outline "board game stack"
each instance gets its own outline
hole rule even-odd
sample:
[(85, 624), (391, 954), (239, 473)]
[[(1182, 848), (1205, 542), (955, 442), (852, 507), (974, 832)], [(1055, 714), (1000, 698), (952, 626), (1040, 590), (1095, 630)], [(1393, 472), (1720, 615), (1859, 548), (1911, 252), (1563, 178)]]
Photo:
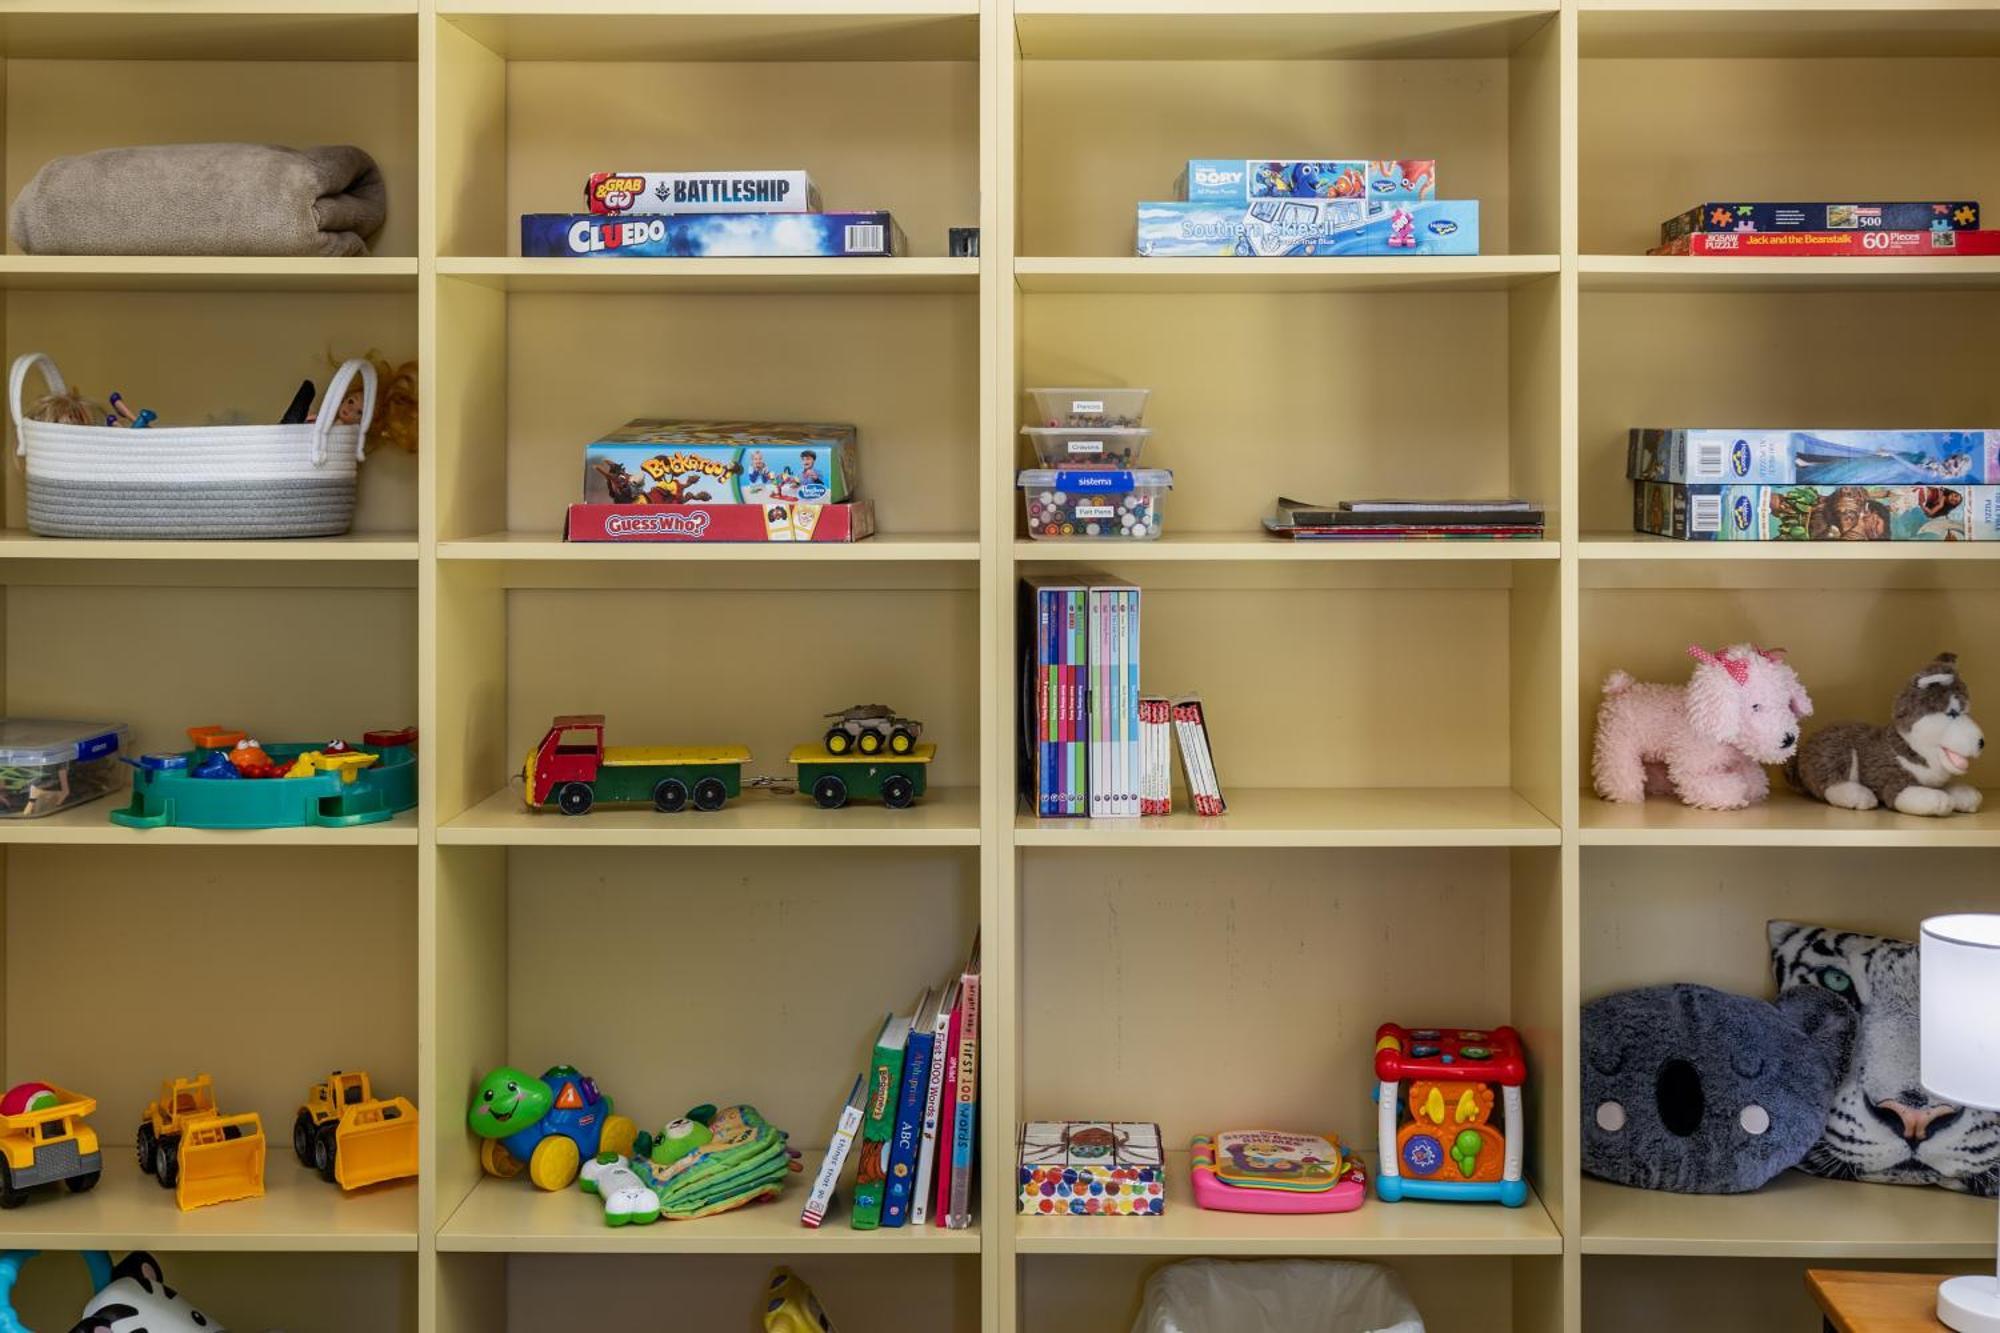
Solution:
[(1283, 160), (1191, 159), (1178, 181), (1175, 200), (1140, 202), (1137, 207), (1137, 254), (1142, 257), (1472, 256), (1479, 254), (1479, 202), (1439, 199), (1436, 161), (1324, 158)]
[(585, 213), (522, 214), (521, 253), (524, 257), (613, 258), (821, 258), (884, 257), (903, 253), (907, 246), (892, 215), (882, 210), (822, 213), (818, 190), (803, 170), (692, 172), (599, 171), (584, 181)]
[(1754, 541), (2000, 541), (2000, 430), (1923, 430), (1641, 429), (1629, 433), (1627, 475), (1634, 483), (1634, 529), (1641, 533), (1683, 540)]
[(1733, 257), (1862, 257), (1967, 256), (2000, 254), (2000, 233), (1983, 232), (1977, 200), (1926, 201), (1701, 203), (1661, 223), (1658, 245), (1647, 252), (1654, 255)]

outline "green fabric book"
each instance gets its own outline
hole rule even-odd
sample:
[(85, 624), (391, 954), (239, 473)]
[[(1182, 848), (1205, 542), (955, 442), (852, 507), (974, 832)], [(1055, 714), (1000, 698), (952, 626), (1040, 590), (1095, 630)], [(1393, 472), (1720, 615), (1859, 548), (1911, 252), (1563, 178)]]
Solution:
[(887, 1017), (877, 1038), (871, 1060), (862, 1133), (857, 1154), (857, 1168), (851, 1224), (853, 1229), (879, 1228), (885, 1191), (888, 1146), (894, 1132), (901, 1086), (903, 1062), (912, 1020), (909, 1015)]

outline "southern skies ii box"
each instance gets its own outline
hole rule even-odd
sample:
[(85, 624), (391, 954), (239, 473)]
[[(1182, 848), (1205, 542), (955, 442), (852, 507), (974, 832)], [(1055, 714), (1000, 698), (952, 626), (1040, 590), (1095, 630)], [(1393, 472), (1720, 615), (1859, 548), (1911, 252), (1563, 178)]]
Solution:
[(1687, 485), (1664, 482), (1635, 483), (1634, 527), (1639, 532), (1685, 540), (1720, 541), (2000, 541), (2000, 486), (1880, 485)]
[(727, 257), (839, 258), (891, 256), (903, 252), (904, 240), (891, 215), (884, 211), (821, 213), (686, 213), (670, 215), (523, 214), (520, 252), (525, 257), (627, 258)]

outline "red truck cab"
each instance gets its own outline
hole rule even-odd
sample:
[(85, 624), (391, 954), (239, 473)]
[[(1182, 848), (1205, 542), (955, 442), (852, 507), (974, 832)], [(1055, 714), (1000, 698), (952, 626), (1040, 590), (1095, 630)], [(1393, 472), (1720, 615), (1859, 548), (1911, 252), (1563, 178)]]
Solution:
[(544, 803), (552, 791), (570, 782), (590, 784), (596, 782), (603, 759), (605, 717), (601, 714), (557, 716), (529, 759), (527, 779), (530, 791), (530, 804), (538, 806)]

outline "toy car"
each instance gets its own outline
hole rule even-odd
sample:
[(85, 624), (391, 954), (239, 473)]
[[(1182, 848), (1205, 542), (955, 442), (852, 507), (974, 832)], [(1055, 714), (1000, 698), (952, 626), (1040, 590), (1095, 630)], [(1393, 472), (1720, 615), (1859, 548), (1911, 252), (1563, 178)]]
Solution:
[(821, 809), (838, 809), (854, 799), (874, 799), (891, 809), (907, 808), (926, 792), (928, 767), (935, 755), (935, 745), (922, 744), (899, 756), (828, 755), (809, 743), (796, 746), (788, 760), (797, 767), (798, 791), (809, 794)]
[(193, 1078), (174, 1078), (163, 1081), (159, 1098), (149, 1104), (137, 1134), (137, 1156), (142, 1173), (153, 1175), (162, 1188), (174, 1189), (181, 1210), (263, 1195), (266, 1143), (259, 1116), (253, 1112), (224, 1117), (216, 1108), (211, 1075), (201, 1074)]
[(603, 714), (559, 715), (524, 762), (524, 797), (530, 810), (554, 806), (566, 815), (582, 815), (599, 803), (649, 803), (662, 813), (677, 813), (691, 804), (699, 811), (715, 811), (741, 792), (741, 767), (751, 759), (748, 750), (739, 746), (695, 747), (606, 747)]
[(866, 755), (878, 754), (885, 750), (896, 755), (906, 755), (912, 752), (924, 729), (921, 722), (896, 715), (893, 709), (885, 705), (869, 704), (853, 706), (825, 715), (835, 723), (827, 730), (824, 740), (826, 752), (838, 756), (856, 752)]
[(419, 1158), (419, 1120), (416, 1106), (403, 1097), (377, 1100), (373, 1095), (366, 1072), (334, 1072), (328, 1080), (313, 1086), (294, 1120), (293, 1145), (300, 1162), (317, 1170), (322, 1178), (349, 1191), (380, 1182), (417, 1175)]
[(574, 1182), (582, 1163), (604, 1153), (629, 1154), (639, 1131), (631, 1119), (614, 1114), (611, 1100), (600, 1093), (594, 1081), (570, 1066), (555, 1066), (538, 1079), (515, 1067), (499, 1067), (480, 1082), (468, 1113), (468, 1125), (481, 1139), (481, 1166), (487, 1174), (507, 1179), (519, 1174), (525, 1164), (533, 1183), (542, 1190), (559, 1191)]
[(101, 1176), (101, 1153), (97, 1134), (84, 1120), (96, 1110), (95, 1099), (44, 1083), (31, 1082), (17, 1085), (0, 1098), (0, 1208), (11, 1209), (22, 1205), (29, 1189), (61, 1182), (74, 1194), (94, 1188)]

